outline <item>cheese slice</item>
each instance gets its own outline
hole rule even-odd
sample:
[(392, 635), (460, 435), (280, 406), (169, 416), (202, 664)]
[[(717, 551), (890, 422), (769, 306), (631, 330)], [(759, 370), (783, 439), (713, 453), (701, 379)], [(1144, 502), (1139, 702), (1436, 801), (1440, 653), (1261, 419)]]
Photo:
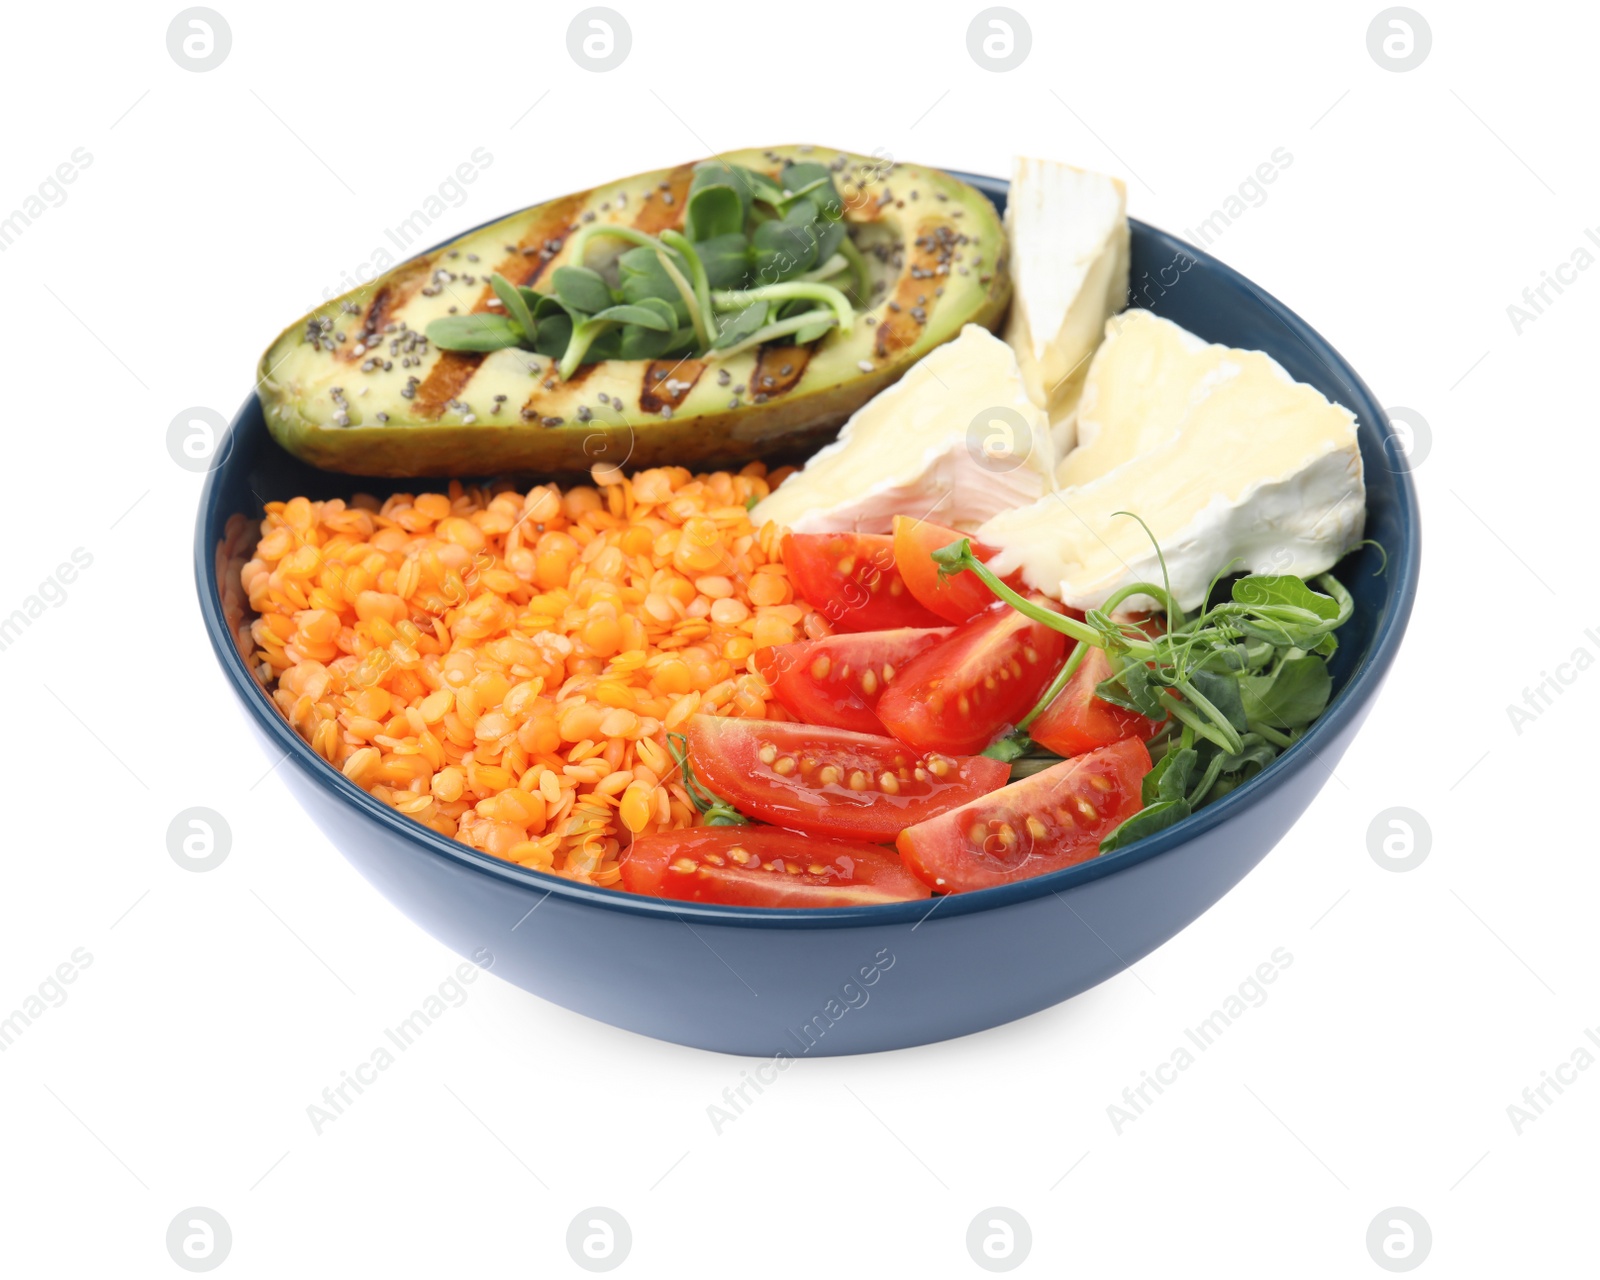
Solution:
[(1108, 320), (1104, 337), (1088, 367), (1077, 412), (1077, 446), (1065, 455), (1057, 473), (1058, 485), (1081, 485), (1138, 456), (1152, 452), (1174, 437), (1189, 407), (1244, 361), (1274, 362), (1261, 353), (1235, 351), (1206, 342), (1172, 322), (1143, 309), (1130, 309)]
[(757, 525), (770, 519), (799, 532), (889, 532), (896, 514), (930, 518), (966, 532), (1000, 512), (1033, 502), (1052, 487), (1057, 459), (1046, 418), (1027, 396), (1015, 356), (1008, 345), (980, 326), (968, 324), (954, 340), (936, 348), (851, 416), (838, 437), (752, 510)]
[(1050, 416), (1059, 452), (1065, 452), (1074, 442), (1074, 416), (1089, 360), (1099, 342), (1107, 319), (1125, 307), (1128, 289), (1130, 243), (1124, 183), (1114, 178), (1051, 161), (1017, 157), (1004, 218), (1011, 245), (1014, 295), (1005, 337), (1015, 350), (1030, 397)]
[(1118, 588), (1137, 581), (1161, 582), (1161, 568), (1148, 534), (1124, 510), (1143, 518), (1164, 554), (1174, 596), (1185, 610), (1202, 605), (1210, 581), (1233, 561), (1233, 571), (1278, 572), (1307, 576), (1330, 569), (1361, 537), (1366, 504), (1354, 415), (1289, 374), (1267, 355), (1206, 344), (1168, 321), (1128, 318), (1096, 359), (1091, 437), (1062, 468), (1079, 479), (1026, 507), (1000, 514), (981, 527), (977, 536), (1001, 549), (990, 565), (1002, 576), (1020, 568), (1028, 584), (1079, 608), (1099, 607)]

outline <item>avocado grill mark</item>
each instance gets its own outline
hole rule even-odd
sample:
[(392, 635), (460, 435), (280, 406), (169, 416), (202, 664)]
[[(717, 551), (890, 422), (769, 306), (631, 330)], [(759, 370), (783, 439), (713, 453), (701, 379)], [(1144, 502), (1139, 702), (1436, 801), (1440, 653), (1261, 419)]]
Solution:
[(748, 387), (749, 394), (756, 403), (761, 403), (761, 396), (770, 399), (790, 391), (803, 377), (812, 354), (812, 346), (771, 345), (760, 348), (756, 366), (751, 375)]
[(651, 361), (646, 368), (642, 378), (639, 402), (641, 411), (648, 414), (659, 414), (664, 407), (675, 408), (682, 403), (705, 370), (705, 363), (691, 358), (677, 361)]
[(360, 324), (356, 329), (354, 339), (339, 346), (335, 356), (343, 363), (355, 363), (372, 354), (376, 345), (383, 341), (383, 328), (409, 301), (418, 288), (425, 283), (435, 260), (430, 257), (411, 262), (395, 269), (376, 291)]
[(965, 242), (949, 221), (929, 219), (919, 223), (906, 266), (897, 282), (893, 299), (885, 304), (886, 315), (876, 330), (875, 352), (881, 358), (905, 350), (917, 342), (938, 299), (938, 292), (948, 276), (957, 247)]
[[(522, 250), (542, 248), (549, 240), (566, 237), (573, 220), (585, 205), (591, 193), (583, 192), (555, 201), (529, 229), (518, 243), (517, 250), (496, 268), (515, 284), (531, 285), (539, 278), (546, 265), (555, 259), (539, 253), (525, 254)], [(418, 417), (437, 420), (451, 403), (460, 397), (484, 360), (484, 353), (445, 351), (416, 390), (414, 403)], [(488, 301), (494, 296), (492, 288), (485, 284), (471, 310), (478, 314), (488, 310)]]
[(681, 229), (687, 194), (693, 172), (693, 164), (683, 164), (671, 170), (668, 177), (660, 181), (666, 186), (658, 185), (649, 199), (643, 202), (640, 211), (633, 224), (634, 228), (646, 234), (655, 235), (665, 229)]

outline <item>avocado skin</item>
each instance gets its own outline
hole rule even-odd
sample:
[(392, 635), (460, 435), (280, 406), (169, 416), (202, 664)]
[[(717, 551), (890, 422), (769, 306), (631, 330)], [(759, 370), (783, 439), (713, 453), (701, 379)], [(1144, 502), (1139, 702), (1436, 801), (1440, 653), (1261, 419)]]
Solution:
[[(574, 473), (597, 465), (715, 467), (811, 449), (831, 439), (851, 413), (967, 322), (998, 328), (1011, 295), (1006, 242), (998, 214), (982, 193), (941, 171), (820, 148), (783, 147), (726, 153), (718, 158), (775, 174), (788, 160), (844, 161), (837, 177), (852, 228), (882, 289), (848, 335), (832, 333), (810, 349), (766, 348), (721, 361), (604, 361), (582, 367), (568, 383), (556, 380), (551, 361), (516, 350), (470, 358), (429, 348), (408, 368), (383, 326), (403, 320), (414, 332), (451, 308), (483, 310), (488, 274), (497, 269), (535, 285), (567, 259), (539, 251), (566, 238), (588, 213), (654, 232), (679, 223), (692, 164), (640, 175), (528, 208), (404, 263), (312, 312), (284, 331), (262, 357), (258, 387), (268, 428), (285, 450), (321, 469), (376, 477), (479, 476), (511, 472)], [(944, 274), (912, 277), (913, 265), (931, 266), (935, 241), (943, 243)], [(331, 351), (308, 340), (308, 327), (324, 325)], [(766, 376), (778, 384), (764, 404), (751, 400)], [(428, 296), (440, 270), (456, 274)], [(672, 405), (671, 417), (661, 417), (663, 398)], [(399, 393), (414, 378), (412, 398)], [(739, 407), (728, 405), (740, 385)]]

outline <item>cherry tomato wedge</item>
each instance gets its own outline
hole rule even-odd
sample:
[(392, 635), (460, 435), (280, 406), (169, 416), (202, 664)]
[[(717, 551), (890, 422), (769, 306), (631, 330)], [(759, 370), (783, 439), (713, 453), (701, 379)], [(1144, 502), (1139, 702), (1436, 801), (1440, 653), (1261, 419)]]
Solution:
[(937, 892), (958, 892), (995, 886), (1051, 872), (1098, 856), (1100, 841), (1141, 807), (1141, 783), (1152, 764), (1143, 742), (1129, 738), (1111, 746), (1071, 759), (900, 833), (896, 844), (908, 867)]
[(1096, 695), (1096, 687), (1112, 675), (1111, 663), (1104, 650), (1092, 646), (1062, 691), (1028, 729), (1029, 737), (1061, 756), (1072, 757), (1129, 738), (1148, 740), (1156, 731), (1156, 722), (1103, 700)]
[(846, 633), (759, 650), (754, 654), (756, 668), (783, 706), (803, 723), (847, 729), (862, 733), (883, 734), (885, 730), (873, 709), (889, 684), (910, 661), (952, 633), (950, 628), (905, 629), (886, 631)]
[(1010, 766), (991, 759), (919, 752), (889, 738), (799, 724), (699, 715), (689, 720), (689, 761), (699, 782), (744, 813), (787, 828), (823, 835), (880, 842), (891, 842), (901, 830), (1005, 785)]
[[(996, 603), (996, 596), (969, 570), (942, 580), (931, 553), (968, 536), (956, 530), (906, 516), (896, 516), (892, 527), (895, 566), (914, 598), (944, 620), (959, 624), (970, 620)], [(997, 553), (998, 549), (971, 539), (973, 555), (985, 563)], [(1024, 591), (1019, 573), (1005, 580), (1016, 590)]]
[(895, 567), (893, 541), (889, 535), (852, 533), (786, 534), (782, 546), (782, 558), (795, 592), (829, 620), (835, 631), (856, 632), (912, 627), (923, 628), (941, 626), (944, 620), (916, 601)]
[(631, 892), (695, 902), (764, 907), (838, 907), (914, 900), (931, 896), (927, 887), (907, 870), (896, 853), (870, 844), (823, 839), (760, 826), (706, 827), (654, 833), (637, 838), (620, 862), (622, 886)]
[[(1061, 633), (1029, 619), (1008, 605), (998, 604), (908, 664), (879, 701), (876, 712), (891, 734), (914, 748), (964, 754), (980, 752), (1035, 705), (1059, 667), (1067, 640)], [(1041, 596), (1035, 602), (1051, 608), (1058, 607)]]

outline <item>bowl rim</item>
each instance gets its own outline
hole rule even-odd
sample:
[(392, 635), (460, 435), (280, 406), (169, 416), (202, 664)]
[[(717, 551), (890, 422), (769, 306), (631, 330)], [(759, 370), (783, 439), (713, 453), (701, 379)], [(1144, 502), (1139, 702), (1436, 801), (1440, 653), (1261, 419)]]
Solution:
[[(216, 454), (223, 459), (208, 472), (200, 497), (196, 523), (195, 575), (205, 629), (227, 680), (257, 726), (311, 781), (420, 853), (442, 858), (459, 870), (545, 894), (581, 905), (654, 919), (728, 926), (791, 928), (866, 928), (918, 924), (938, 911), (942, 919), (1003, 908), (1072, 889), (1166, 855), (1252, 809), (1301, 770), (1322, 762), (1318, 751), (1341, 733), (1378, 689), (1396, 655), (1414, 604), (1419, 572), (1421, 539), (1418, 501), (1410, 464), (1386, 413), (1351, 365), (1295, 312), (1222, 261), (1164, 231), (1130, 217), (1130, 228), (1154, 240), (1158, 251), (1188, 255), (1215, 273), (1214, 284), (1267, 309), (1311, 355), (1342, 378), (1349, 408), (1375, 431), (1394, 481), (1403, 546), (1387, 549), (1385, 610), (1366, 653), (1307, 734), (1254, 777), (1190, 817), (1122, 849), (1064, 869), (994, 887), (907, 902), (831, 908), (764, 908), (687, 902), (586, 885), (495, 858), (435, 832), (377, 800), (316, 754), (289, 724), (247, 668), (223, 616), (215, 569), (215, 551), (206, 538), (231, 454), (232, 436), (259, 398), (253, 390), (233, 418)], [(1006, 180), (950, 170), (991, 197), (1009, 190)]]

